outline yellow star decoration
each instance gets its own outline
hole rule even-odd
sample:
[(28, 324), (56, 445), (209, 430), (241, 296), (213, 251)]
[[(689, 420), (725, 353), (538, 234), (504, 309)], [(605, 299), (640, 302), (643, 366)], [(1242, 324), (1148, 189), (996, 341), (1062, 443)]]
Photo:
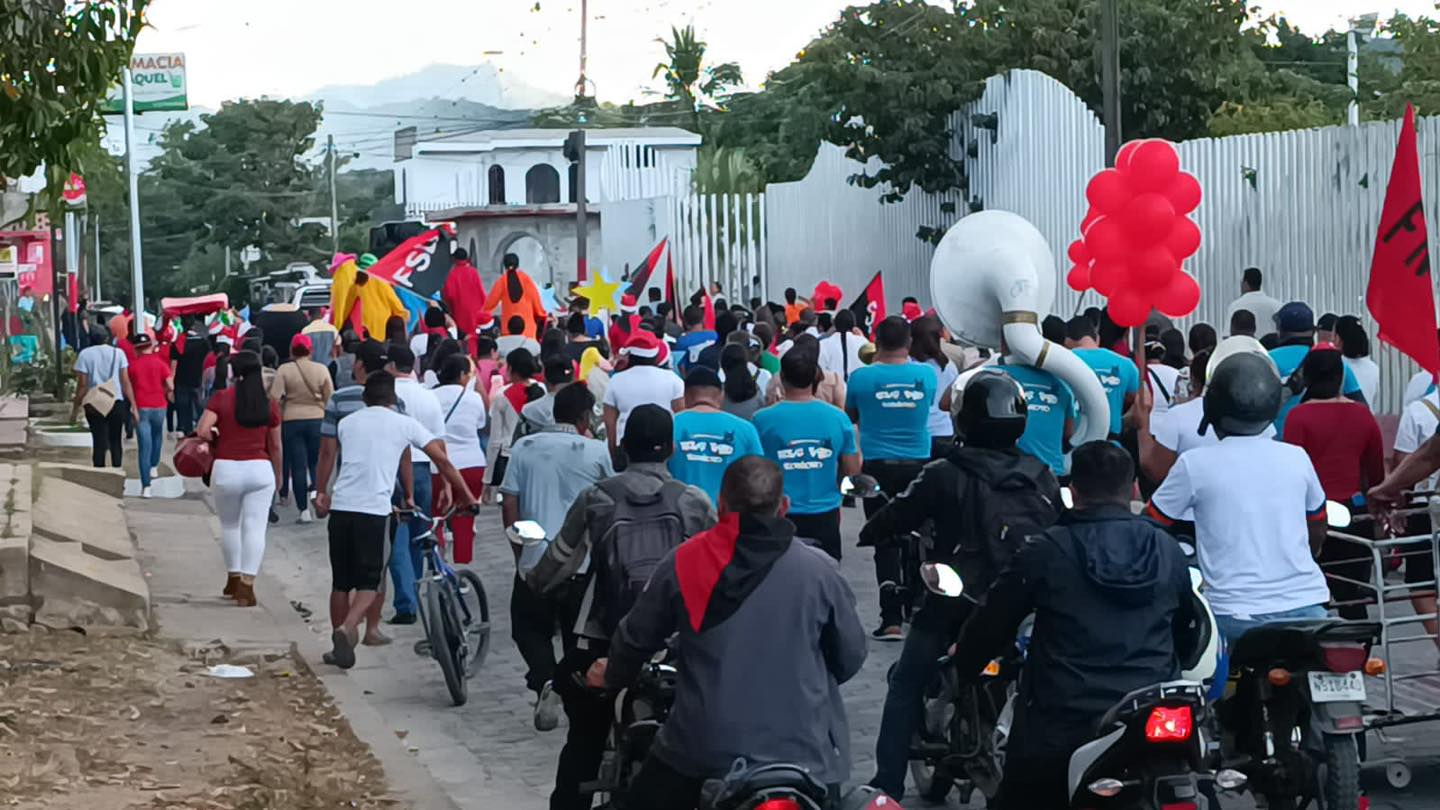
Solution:
[(591, 311), (596, 312), (602, 309), (612, 313), (619, 312), (617, 294), (622, 286), (620, 282), (609, 282), (600, 271), (593, 271), (588, 283), (574, 287), (574, 294), (585, 297), (589, 302)]

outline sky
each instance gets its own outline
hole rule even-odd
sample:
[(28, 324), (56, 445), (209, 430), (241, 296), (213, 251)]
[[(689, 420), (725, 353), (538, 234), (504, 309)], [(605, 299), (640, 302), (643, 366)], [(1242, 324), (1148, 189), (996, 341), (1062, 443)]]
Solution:
[[(411, 0), (405, 3), (351, 0), (154, 0), (147, 15), (152, 28), (141, 34), (137, 53), (184, 51), (191, 104), (216, 108), (222, 100), (240, 97), (303, 97), (331, 85), (364, 85), (409, 74), (435, 63), (466, 65), (493, 63), (503, 75), (563, 99), (572, 93), (578, 73), (579, 0)], [(714, 60), (739, 62), (750, 85), (758, 85), (768, 72), (782, 67), (848, 3), (841, 0), (589, 0), (589, 93), (609, 102), (644, 101), (661, 88), (650, 73), (665, 54), (657, 38), (668, 34), (670, 26), (694, 23)], [(1387, 17), (1397, 9), (1412, 15), (1434, 13), (1434, 0), (1371, 4), (1366, 0), (1257, 0), (1264, 13), (1284, 13), (1303, 30), (1318, 32), (1343, 24), (1347, 16), (1374, 10)], [(438, 97), (464, 90), (463, 82), (434, 88)]]

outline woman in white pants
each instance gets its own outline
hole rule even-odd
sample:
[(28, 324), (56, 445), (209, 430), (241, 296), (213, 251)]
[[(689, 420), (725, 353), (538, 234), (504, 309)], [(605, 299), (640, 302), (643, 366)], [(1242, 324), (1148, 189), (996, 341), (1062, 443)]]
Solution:
[(254, 580), (263, 558), (270, 506), (282, 476), (280, 412), (277, 404), (268, 398), (262, 375), (260, 356), (248, 350), (232, 354), (229, 363), (234, 380), (232, 385), (215, 393), (208, 402), (196, 434), (211, 438), (214, 461), (210, 481), (222, 530), (221, 546), (228, 574), (224, 595), (233, 598), (239, 606), (255, 606)]

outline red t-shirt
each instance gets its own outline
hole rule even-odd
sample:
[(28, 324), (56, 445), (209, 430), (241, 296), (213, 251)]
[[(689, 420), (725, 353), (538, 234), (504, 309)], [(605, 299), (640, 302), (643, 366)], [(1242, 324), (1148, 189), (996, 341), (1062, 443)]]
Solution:
[(172, 374), (166, 358), (153, 352), (139, 355), (131, 362), (128, 370), (134, 392), (137, 407), (141, 409), (167, 408), (165, 382)]
[(1383, 442), (1379, 426), (1367, 405), (1355, 402), (1308, 402), (1293, 408), (1286, 417), (1283, 439), (1287, 442), (1302, 447), (1309, 456), (1328, 499), (1350, 504), (1354, 495), (1378, 484), (1384, 477)]
[(214, 457), (218, 459), (239, 460), (266, 460), (270, 458), (267, 441), (269, 430), (280, 424), (281, 414), (277, 403), (269, 401), (270, 417), (267, 427), (246, 427), (239, 424), (235, 417), (235, 401), (236, 389), (232, 387), (216, 392), (208, 402), (207, 409), (217, 414), (219, 435), (214, 446)]

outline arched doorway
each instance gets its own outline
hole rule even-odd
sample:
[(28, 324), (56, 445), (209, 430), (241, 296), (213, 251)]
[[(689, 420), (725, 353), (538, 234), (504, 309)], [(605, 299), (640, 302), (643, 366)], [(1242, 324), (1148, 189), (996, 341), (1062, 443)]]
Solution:
[(488, 193), (488, 202), (492, 205), (506, 205), (505, 172), (501, 165), (493, 165), (489, 168), (487, 177)]
[(560, 180), (559, 175), (555, 168), (547, 164), (537, 164), (527, 171), (526, 178), (526, 204), (560, 203)]
[(520, 268), (530, 275), (540, 287), (553, 281), (553, 269), (544, 246), (538, 239), (528, 234), (520, 234), (507, 241), (496, 259), (495, 266), (500, 267), (504, 254), (513, 253), (518, 257)]

